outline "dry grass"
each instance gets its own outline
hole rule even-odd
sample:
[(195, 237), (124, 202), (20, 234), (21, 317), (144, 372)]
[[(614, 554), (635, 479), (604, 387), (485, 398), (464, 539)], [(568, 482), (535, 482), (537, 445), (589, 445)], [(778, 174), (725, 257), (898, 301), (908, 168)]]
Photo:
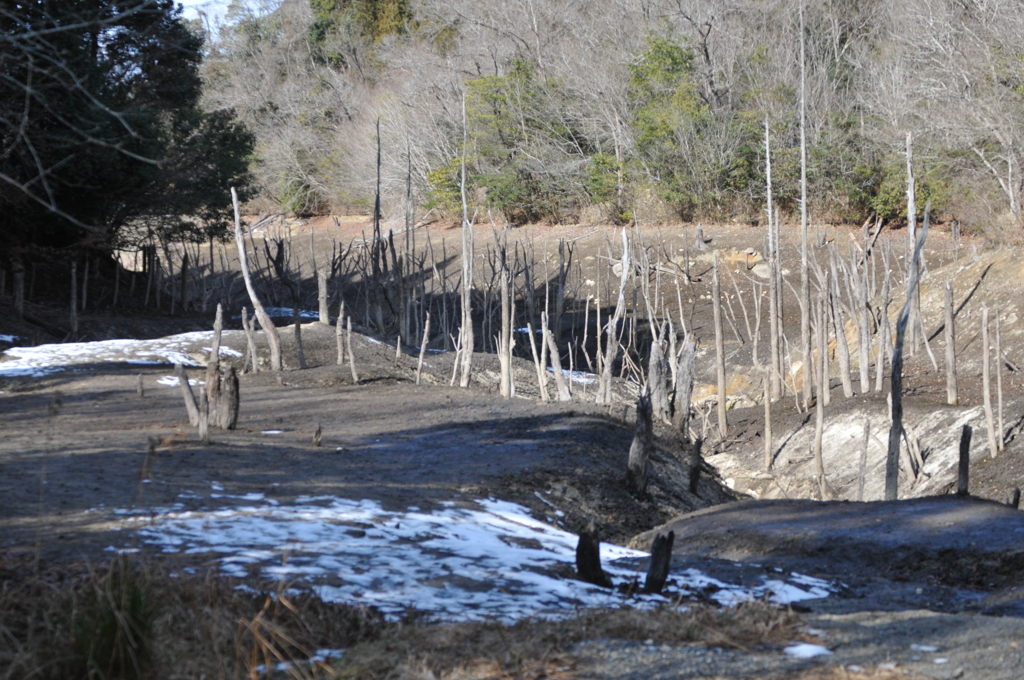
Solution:
[(650, 640), (663, 644), (705, 644), (750, 649), (766, 645), (778, 645), (800, 637), (796, 630), (796, 616), (791, 612), (759, 601), (724, 610), (706, 606), (692, 606), (684, 610), (668, 607), (650, 611), (627, 609), (582, 612), (575, 618), (559, 621), (524, 621), (512, 626), (490, 623), (439, 625), (406, 625), (388, 628), (379, 639), (354, 645), (334, 667), (341, 678), (422, 680), (431, 679), (460, 680), (472, 678), (498, 680), (578, 677), (574, 674), (577, 662), (570, 652), (571, 646), (588, 639)]
[[(48, 568), (36, 566), (33, 554), (0, 554), (0, 679), (199, 678), (234, 680), (266, 677), (391, 679), (498, 680), (578, 677), (572, 647), (581, 641), (597, 639), (651, 640), (661, 644), (708, 644), (749, 650), (799, 639), (794, 613), (758, 601), (723, 611), (708, 605), (692, 605), (685, 609), (670, 607), (644, 612), (631, 609), (586, 611), (563, 621), (526, 621), (510, 626), (494, 623), (428, 624), (412, 616), (402, 623), (387, 624), (375, 613), (362, 608), (326, 604), (311, 596), (290, 594), (283, 585), (244, 583), (210, 573), (197, 577), (181, 575), (159, 562), (120, 557), (102, 566), (77, 565)], [(340, 661), (312, 664), (302, 661), (324, 648), (348, 650)], [(264, 669), (295, 660), (284, 670), (268, 675)]]
[[(210, 572), (204, 577), (172, 576), (172, 570), (123, 557), (101, 566), (75, 565), (39, 570), (30, 554), (0, 554), (0, 680), (102, 678), (257, 678), (259, 665), (310, 658), (317, 649), (347, 647), (365, 639), (378, 637), (385, 626), (379, 616), (363, 608), (325, 604), (315, 597), (287, 595), (282, 584), (243, 585)], [(300, 678), (331, 677), (327, 668), (298, 664), (280, 676)]]

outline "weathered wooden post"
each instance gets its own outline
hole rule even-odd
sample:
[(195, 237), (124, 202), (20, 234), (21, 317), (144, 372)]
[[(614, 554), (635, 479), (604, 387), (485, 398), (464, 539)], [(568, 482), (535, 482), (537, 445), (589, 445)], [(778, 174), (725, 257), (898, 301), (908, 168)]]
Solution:
[(947, 401), (948, 405), (958, 405), (958, 393), (955, 346), (955, 326), (953, 292), (951, 281), (947, 279), (945, 283), (945, 293), (944, 310), (945, 314), (944, 325), (946, 368)]
[(989, 310), (987, 305), (983, 305), (982, 310), (982, 361), (983, 383), (983, 405), (987, 428), (989, 450), (992, 458), (996, 458), (998, 454), (998, 447), (996, 441), (995, 430), (996, 426), (991, 401), (991, 376), (990, 353), (989, 322)]

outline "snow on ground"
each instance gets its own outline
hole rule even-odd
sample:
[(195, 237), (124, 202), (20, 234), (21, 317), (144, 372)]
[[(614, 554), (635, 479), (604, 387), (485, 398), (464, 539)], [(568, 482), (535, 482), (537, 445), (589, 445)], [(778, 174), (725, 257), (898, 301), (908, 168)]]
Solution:
[[(150, 517), (135, 511), (117, 510), (128, 529), (136, 529), (140, 540), (167, 553), (214, 555), (225, 575), (244, 578), (255, 570), (270, 579), (307, 583), (324, 601), (375, 606), (391, 619), (402, 618), (411, 608), (450, 621), (494, 619), (509, 622), (532, 616), (549, 617), (570, 614), (582, 607), (652, 606), (667, 599), (656, 595), (624, 595), (563, 576), (573, 571), (577, 536), (533, 519), (525, 507), (491, 498), (474, 504), (448, 502), (430, 512), (411, 507), (403, 511), (385, 510), (376, 501), (344, 499), (330, 496), (302, 497), (287, 506), (259, 494), (229, 495), (216, 483), (210, 498), (243, 500), (245, 505), (198, 511), (159, 509)], [(828, 582), (797, 574), (777, 574), (755, 586), (725, 583), (692, 568), (672, 572), (666, 596), (705, 594), (726, 606), (766, 597), (780, 603), (825, 597), (833, 590)], [(604, 543), (601, 547), (602, 565), (618, 584), (644, 577), (648, 554)]]
[[(188, 366), (199, 366), (205, 363), (205, 356), (211, 352), (212, 330), (174, 335), (163, 338), (144, 340), (120, 339), (90, 342), (50, 344), (28, 347), (13, 347), (0, 354), (0, 377), (40, 377), (75, 366), (100, 363), (122, 363), (146, 365), (182, 364)], [(222, 343), (233, 341), (244, 346), (245, 338), (243, 331), (223, 331)], [(219, 354), (226, 356), (241, 356), (240, 352), (223, 343)]]
[(19, 340), (19, 336), (4, 334), (0, 334), (0, 342), (7, 343), (13, 343)]

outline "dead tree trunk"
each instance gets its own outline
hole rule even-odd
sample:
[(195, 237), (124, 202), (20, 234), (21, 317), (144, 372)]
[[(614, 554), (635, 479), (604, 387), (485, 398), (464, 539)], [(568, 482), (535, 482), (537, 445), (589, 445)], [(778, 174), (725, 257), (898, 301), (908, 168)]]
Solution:
[(717, 250), (713, 258), (712, 294), (714, 329), (715, 335), (718, 400), (717, 408), (719, 435), (724, 440), (728, 433), (727, 414), (727, 406), (725, 360), (724, 337), (722, 325), (721, 298), (718, 269)]
[(983, 398), (984, 412), (986, 421), (990, 454), (992, 458), (996, 458), (998, 454), (998, 448), (995, 433), (995, 421), (992, 408), (991, 389), (990, 345), (989, 332), (989, 310), (986, 304), (982, 306), (982, 352), (983, 374)]
[(770, 367), (765, 371), (764, 394), (764, 458), (764, 466), (766, 471), (770, 471), (773, 466), (773, 449), (772, 442), (773, 438), (772, 427), (771, 400), (770, 374), (771, 369)]
[(416, 378), (416, 384), (419, 385), (421, 380), (422, 368), (429, 338), (431, 318), (429, 312), (427, 312), (426, 316), (418, 362)]
[(629, 243), (626, 229), (622, 229), (622, 245), (623, 251), (621, 260), (622, 266), (618, 296), (615, 311), (606, 326), (605, 356), (603, 360), (601, 377), (595, 402), (599, 404), (610, 405), (612, 401), (612, 393), (611, 384), (613, 365), (619, 346), (617, 336), (617, 326), (622, 317), (625, 304), (625, 291), (630, 269)]
[(816, 477), (821, 493), (821, 500), (827, 500), (824, 491), (827, 485), (823, 463), (822, 441), (823, 433), (825, 398), (828, 388), (826, 384), (827, 349), (826, 332), (825, 328), (824, 297), (822, 297), (815, 306), (817, 347), (818, 355), (815, 359), (814, 371), (815, 385), (817, 396), (815, 403), (815, 424), (813, 450)]
[(945, 321), (944, 325), (946, 366), (947, 401), (948, 405), (958, 405), (958, 393), (955, 346), (955, 325), (952, 283), (947, 279), (945, 286)]
[(247, 342), (247, 351), (243, 366), (242, 372), (245, 373), (248, 367), (252, 368), (253, 372), (258, 373), (259, 367), (257, 351), (254, 336), (254, 330), (251, 317), (248, 317), (246, 308), (243, 306), (241, 310), (241, 317), (244, 333), (245, 331)]
[(852, 397), (854, 393), (850, 371), (850, 353), (845, 331), (845, 326), (842, 319), (842, 307), (840, 294), (838, 273), (836, 263), (837, 255), (833, 249), (831, 260), (831, 269), (832, 277), (829, 295), (831, 304), (833, 323), (836, 339), (836, 349), (838, 358), (840, 377), (843, 387), (844, 397), (848, 398)]
[(513, 326), (511, 299), (511, 271), (508, 265), (507, 250), (507, 239), (503, 238), (497, 242), (498, 273), (500, 288), (500, 309), (501, 324), (499, 335), (498, 351), (500, 370), (500, 393), (502, 398), (509, 399), (512, 395), (512, 389), (511, 370)]
[(626, 478), (627, 487), (634, 496), (641, 498), (645, 496), (648, 479), (648, 459), (653, 443), (653, 431), (652, 408), (650, 396), (645, 393), (639, 397), (636, 407), (636, 418), (635, 431), (629, 454)]
[(959, 450), (957, 496), (967, 496), (969, 492), (970, 447), (972, 436), (972, 429), (970, 425), (965, 424), (962, 428)]
[(891, 393), (892, 405), (892, 420), (889, 435), (886, 464), (885, 491), (885, 500), (896, 500), (898, 495), (900, 440), (903, 430), (902, 390), (903, 348), (905, 334), (919, 280), (918, 260), (926, 238), (929, 226), (928, 209), (926, 208), (924, 224), (912, 256), (910, 265), (906, 300), (897, 321), (896, 336), (892, 359)]
[(664, 351), (664, 335), (667, 331), (667, 327), (663, 327), (661, 331), (653, 338), (649, 355), (648, 374), (648, 383), (654, 417), (667, 424), (671, 423), (671, 406), (668, 398), (666, 369)]
[(223, 324), (223, 315), (222, 306), (217, 304), (210, 358), (207, 365), (205, 389), (211, 412), (218, 412), (221, 393), (219, 355)]
[(352, 350), (352, 322), (351, 317), (348, 317), (347, 322), (346, 345), (346, 351), (348, 355), (352, 379), (354, 384), (359, 384), (359, 377), (356, 368), (353, 351)]
[(695, 377), (695, 342), (691, 336), (687, 336), (682, 343), (678, 360), (677, 379), (674, 391), (673, 414), (673, 424), (676, 430), (682, 435), (684, 442), (690, 442), (689, 429), (692, 394)]
[(1001, 349), (1001, 330), (999, 310), (997, 308), (995, 316), (995, 357), (997, 406), (996, 410), (997, 434), (996, 441), (998, 449), (1001, 453), (1004, 449), (1004, 421), (1002, 377), (1003, 367), (1003, 363)]
[[(544, 340), (547, 344), (549, 351), (549, 359), (555, 382), (558, 395), (558, 401), (563, 402), (568, 402), (572, 401), (571, 393), (566, 380), (561, 364), (560, 353), (552, 333), (549, 329), (545, 328), (544, 333)], [(545, 318), (547, 313), (542, 313)]]
[(181, 389), (189, 419), (191, 427), (198, 427), (200, 420), (199, 409), (194, 394), (191, 389), (188, 377), (182, 364), (176, 364), (175, 369)]
[(643, 592), (657, 594), (663, 590), (666, 581), (670, 570), (673, 544), (674, 540), (674, 531), (669, 531), (667, 535), (659, 534), (653, 540), (650, 563), (645, 581)]
[(301, 321), (297, 295), (293, 307), (293, 328), (299, 369), (307, 369), (308, 365), (305, 358), (302, 340)]
[(198, 409), (198, 434), (201, 441), (209, 443), (210, 405), (208, 400), (206, 391), (200, 388), (200, 395)]
[(344, 365), (345, 352), (344, 351), (343, 331), (344, 325), (344, 304), (343, 302), (336, 321), (335, 328), (336, 352), (336, 364), (340, 366)]
[(326, 325), (330, 325), (329, 316), (327, 275), (325, 271), (318, 271), (317, 275), (319, 318), (320, 323)]
[(239, 254), (240, 267), (249, 297), (254, 307), (255, 315), (266, 335), (270, 346), (272, 370), (282, 371), (282, 361), (280, 339), (276, 328), (268, 315), (265, 311), (254, 288), (248, 266), (248, 261), (241, 228), (240, 210), (236, 190), (232, 186), (231, 191), (234, 209), (236, 242)]
[(600, 539), (595, 525), (592, 521), (579, 535), (579, 539), (576, 551), (576, 563), (577, 573), (580, 580), (603, 587), (610, 588), (613, 584), (603, 571), (600, 559)]
[(218, 426), (223, 429), (230, 430), (236, 429), (240, 404), (239, 380), (234, 367), (229, 365), (221, 379), (222, 383), (220, 395), (218, 412)]

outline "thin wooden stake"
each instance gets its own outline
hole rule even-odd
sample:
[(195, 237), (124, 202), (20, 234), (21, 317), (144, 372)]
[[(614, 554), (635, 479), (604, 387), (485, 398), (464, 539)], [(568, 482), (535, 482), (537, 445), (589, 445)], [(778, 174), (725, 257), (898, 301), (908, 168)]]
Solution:
[(722, 324), (721, 297), (718, 269), (718, 262), (717, 251), (714, 252), (713, 257), (712, 295), (714, 328), (715, 336), (718, 396), (717, 413), (720, 438), (725, 439), (728, 433), (727, 412), (727, 405), (724, 339)]
[(992, 407), (991, 390), (991, 378), (989, 324), (989, 309), (987, 305), (983, 305), (982, 312), (982, 350), (983, 372), (983, 398), (984, 410), (988, 434), (989, 451), (992, 458), (996, 458), (998, 454), (998, 447), (996, 442), (995, 429), (996, 425)]
[(425, 354), (429, 340), (429, 337), (431, 318), (429, 310), (426, 314), (426, 318), (419, 355), (416, 379), (416, 384), (420, 385), (423, 364)]
[(955, 346), (955, 325), (952, 283), (948, 278), (945, 284), (945, 320), (944, 325), (946, 366), (947, 400), (948, 405), (958, 405), (958, 391)]

